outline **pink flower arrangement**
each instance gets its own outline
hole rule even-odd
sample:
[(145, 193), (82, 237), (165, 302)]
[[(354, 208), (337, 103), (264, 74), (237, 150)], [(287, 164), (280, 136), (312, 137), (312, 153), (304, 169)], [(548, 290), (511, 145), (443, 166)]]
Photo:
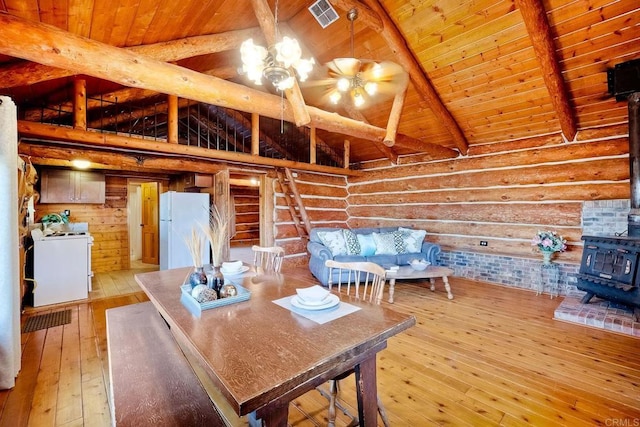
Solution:
[(538, 231), (538, 232), (531, 242), (532, 246), (536, 246), (540, 251), (553, 252), (563, 252), (567, 249), (566, 242), (564, 238), (553, 231)]

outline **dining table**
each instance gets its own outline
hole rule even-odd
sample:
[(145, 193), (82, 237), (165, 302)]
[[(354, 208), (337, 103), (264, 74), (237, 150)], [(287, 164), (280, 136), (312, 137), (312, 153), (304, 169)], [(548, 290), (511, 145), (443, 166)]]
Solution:
[(249, 265), (249, 270), (235, 276), (225, 276), (225, 284), (233, 284), (250, 293), (244, 300), (195, 312), (181, 301), (182, 289), (193, 269), (188, 267), (137, 274), (135, 279), (164, 319), (200, 379), (213, 385), (206, 388), (214, 402), (222, 396), (238, 417), (248, 416), (266, 426), (287, 426), (289, 402), (329, 380), (351, 370), (355, 371), (357, 383), (356, 390), (360, 423), (365, 426), (377, 425), (376, 355), (386, 347), (388, 339), (416, 324), (415, 316), (398, 312), (384, 305), (377, 305), (332, 291), (340, 301), (336, 306), (323, 310), (305, 310), (293, 305), (297, 290), (320, 284), (306, 270), (293, 268), (284, 273), (266, 273)]

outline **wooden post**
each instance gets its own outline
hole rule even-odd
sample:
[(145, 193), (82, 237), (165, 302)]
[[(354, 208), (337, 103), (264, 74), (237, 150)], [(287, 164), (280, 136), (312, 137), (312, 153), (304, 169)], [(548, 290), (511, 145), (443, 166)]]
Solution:
[(78, 78), (74, 80), (74, 128), (86, 130), (87, 128), (86, 105), (86, 80)]
[(408, 83), (408, 79), (400, 91), (396, 94), (388, 120), (387, 129), (385, 137), (383, 142), (386, 146), (390, 147), (394, 145), (404, 103)]
[(344, 144), (344, 163), (343, 167), (346, 169), (349, 169), (350, 161), (350, 141), (345, 139)]
[(259, 130), (260, 115), (256, 113), (252, 113), (251, 116), (251, 154), (258, 156), (259, 154), (259, 150), (260, 128)]
[(310, 126), (310, 158), (309, 162), (312, 164), (316, 164), (317, 160), (317, 151), (316, 153), (317, 147), (316, 132), (316, 128), (312, 126), (311, 128)]
[(168, 95), (168, 131), (167, 140), (169, 143), (176, 144), (178, 143), (178, 97), (175, 95)]

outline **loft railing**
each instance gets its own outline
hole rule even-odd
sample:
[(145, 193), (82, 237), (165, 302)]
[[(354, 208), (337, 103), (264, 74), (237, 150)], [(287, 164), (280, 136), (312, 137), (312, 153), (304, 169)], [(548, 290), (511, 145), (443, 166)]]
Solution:
[[(251, 114), (220, 107), (182, 99), (179, 101), (178, 118), (178, 144), (234, 152), (251, 153)], [(168, 105), (164, 96), (160, 96), (154, 99), (147, 99), (144, 104), (131, 102), (123, 103), (101, 98), (89, 97), (88, 101), (93, 107), (87, 113), (87, 128), (101, 132), (140, 137), (153, 140), (166, 141), (168, 133)], [(259, 129), (259, 155), (263, 157), (289, 160), (310, 163), (310, 130), (305, 127), (297, 127), (291, 123), (260, 116)], [(73, 126), (73, 108), (67, 103), (56, 106), (41, 107), (39, 116), (39, 122), (65, 126)], [(327, 166), (341, 167), (343, 154), (337, 152), (321, 141), (317, 141), (316, 164)]]

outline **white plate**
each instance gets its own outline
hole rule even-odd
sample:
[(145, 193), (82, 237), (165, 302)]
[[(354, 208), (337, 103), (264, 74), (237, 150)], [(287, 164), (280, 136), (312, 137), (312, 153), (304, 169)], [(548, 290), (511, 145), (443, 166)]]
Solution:
[(318, 310), (322, 310), (334, 307), (340, 303), (340, 298), (334, 294), (330, 294), (328, 298), (329, 301), (327, 303), (320, 305), (311, 305), (303, 304), (297, 295), (291, 296), (291, 303), (294, 307), (306, 310), (316, 311)]
[(328, 293), (326, 297), (320, 300), (308, 301), (298, 295), (296, 295), (297, 302), (301, 304), (299, 305), (306, 306), (315, 306), (324, 305), (330, 302), (331, 300), (331, 295), (333, 294)]
[(241, 274), (249, 270), (251, 268), (248, 266), (242, 266), (242, 268), (238, 270), (232, 271), (231, 272), (220, 269), (220, 270), (223, 274), (224, 275), (229, 276), (233, 276)]

